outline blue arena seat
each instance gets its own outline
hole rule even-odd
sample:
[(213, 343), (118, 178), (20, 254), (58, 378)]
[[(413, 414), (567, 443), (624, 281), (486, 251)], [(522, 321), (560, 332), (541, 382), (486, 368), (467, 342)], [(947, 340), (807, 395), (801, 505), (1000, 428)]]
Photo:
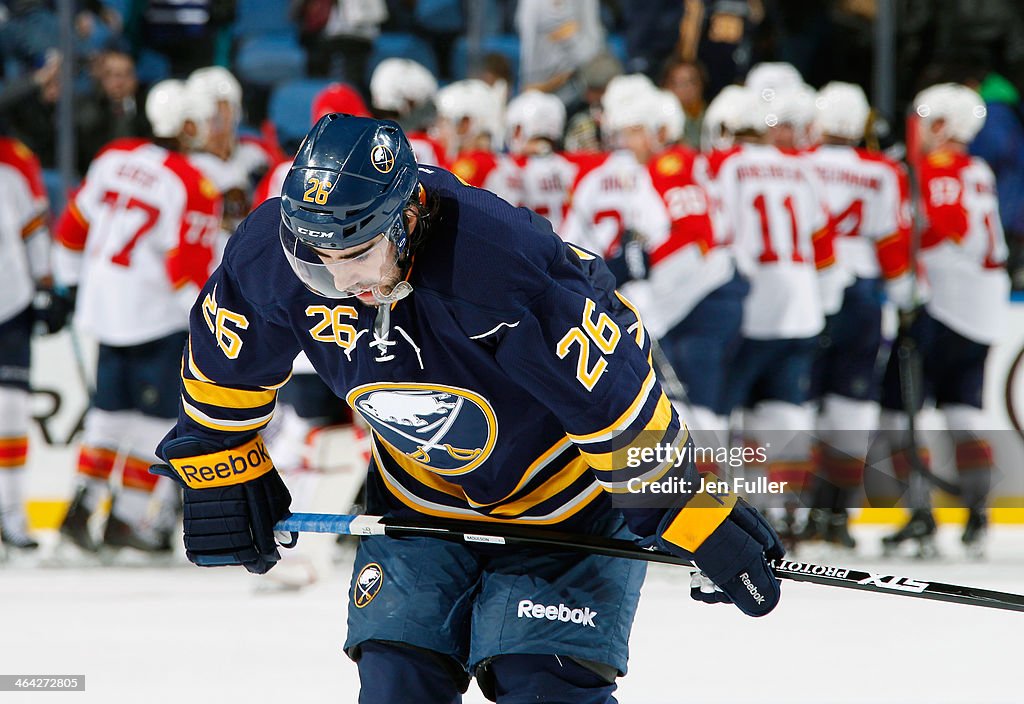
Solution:
[(617, 33), (615, 34), (609, 34), (606, 41), (610, 52), (625, 66), (628, 58), (625, 36)]
[(265, 34), (278, 34), (296, 29), (288, 14), (289, 0), (237, 0), (236, 19), (232, 28), (234, 35), (240, 39)]
[(254, 36), (243, 39), (234, 62), (235, 71), (242, 82), (257, 85), (269, 86), (304, 75), (306, 67), (306, 52), (293, 35), (280, 33)]
[(275, 86), (270, 96), (268, 106), (268, 117), (275, 127), (279, 142), (283, 145), (301, 140), (310, 128), (311, 107), (314, 97), (324, 88), (331, 83), (331, 79), (321, 79), (301, 78), (286, 81)]
[(149, 49), (141, 48), (136, 63), (136, 73), (139, 82), (144, 85), (151, 85), (159, 81), (169, 78), (171, 73), (170, 62), (164, 55)]
[(437, 59), (431, 45), (423, 39), (414, 35), (406, 33), (392, 33), (386, 32), (380, 34), (374, 42), (373, 50), (367, 65), (367, 74), (366, 79), (368, 83), (374, 68), (383, 60), (387, 58), (405, 58), (413, 60), (423, 65), (437, 77), (438, 71)]

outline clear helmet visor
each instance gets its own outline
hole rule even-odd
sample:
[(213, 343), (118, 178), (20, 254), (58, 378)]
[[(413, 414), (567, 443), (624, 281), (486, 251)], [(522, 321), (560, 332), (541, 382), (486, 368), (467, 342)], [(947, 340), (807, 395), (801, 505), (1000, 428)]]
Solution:
[(292, 269), (305, 286), (318, 295), (335, 299), (358, 297), (365, 300), (371, 297), (378, 303), (389, 303), (405, 297), (412, 289), (410, 284), (402, 280), (402, 269), (398, 264), (399, 251), (387, 233), (382, 233), (374, 243), (353, 256), (344, 256), (347, 250), (316, 250), (295, 237), (283, 223), (279, 228), (280, 239), (285, 256)]

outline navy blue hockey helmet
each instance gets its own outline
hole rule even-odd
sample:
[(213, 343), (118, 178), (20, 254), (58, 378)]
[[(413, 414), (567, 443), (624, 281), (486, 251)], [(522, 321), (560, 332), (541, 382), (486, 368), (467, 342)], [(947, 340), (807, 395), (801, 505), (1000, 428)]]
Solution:
[(396, 245), (400, 257), (408, 251), (408, 238), (403, 213), (417, 186), (417, 166), (412, 148), (397, 123), (336, 113), (324, 116), (312, 127), (300, 147), (282, 187), (281, 204), (282, 221), (281, 240), (290, 264), (307, 286), (311, 268), (322, 264), (311, 248), (326, 250), (343, 250), (366, 243), (382, 235)]

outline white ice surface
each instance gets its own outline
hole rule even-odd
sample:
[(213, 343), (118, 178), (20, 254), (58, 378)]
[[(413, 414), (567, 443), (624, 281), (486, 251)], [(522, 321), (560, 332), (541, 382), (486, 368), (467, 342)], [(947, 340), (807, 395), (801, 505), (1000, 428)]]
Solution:
[[(194, 704), (221, 702), (290, 704), (315, 700), (343, 703), (356, 702), (357, 670), (343, 653), (348, 565), (339, 564), (333, 574), (299, 593), (255, 594), (257, 579), (237, 568), (143, 567), (44, 568), (9, 562), (0, 566), (0, 674), (85, 674), (85, 693), (0, 693), (0, 702), (168, 702)], [(650, 572), (632, 635), (629, 675), (620, 681), (618, 701), (642, 704), (686, 702), (828, 702), (1003, 703), (1024, 702), (1024, 614), (786, 582), (782, 604), (766, 619), (749, 619), (732, 607), (699, 605), (688, 598), (688, 571), (659, 566)], [(860, 529), (864, 555), (830, 561), (923, 579), (1024, 593), (1024, 528), (999, 527), (993, 532), (989, 559), (979, 564), (960, 557), (955, 529), (943, 528), (942, 544), (946, 557), (935, 562), (877, 558), (877, 529)], [(465, 701), (479, 704), (485, 701), (473, 683)]]

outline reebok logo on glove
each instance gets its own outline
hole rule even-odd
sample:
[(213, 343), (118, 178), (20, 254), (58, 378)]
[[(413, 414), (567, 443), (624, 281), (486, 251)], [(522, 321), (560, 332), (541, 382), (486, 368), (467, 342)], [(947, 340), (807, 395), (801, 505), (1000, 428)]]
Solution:
[(199, 489), (228, 486), (252, 480), (273, 469), (273, 464), (261, 437), (257, 435), (253, 440), (241, 446), (212, 454), (170, 460), (171, 466), (189, 488)]
[(738, 576), (741, 581), (753, 598), (758, 604), (763, 604), (765, 600), (764, 596), (759, 591), (755, 585), (751, 581), (747, 572), (744, 572)]
[(529, 600), (521, 600), (518, 604), (517, 618), (542, 618), (551, 621), (570, 622), (589, 627), (596, 628), (594, 621), (597, 613), (588, 607), (580, 608), (572, 608), (563, 604), (546, 606), (542, 604), (536, 604)]

